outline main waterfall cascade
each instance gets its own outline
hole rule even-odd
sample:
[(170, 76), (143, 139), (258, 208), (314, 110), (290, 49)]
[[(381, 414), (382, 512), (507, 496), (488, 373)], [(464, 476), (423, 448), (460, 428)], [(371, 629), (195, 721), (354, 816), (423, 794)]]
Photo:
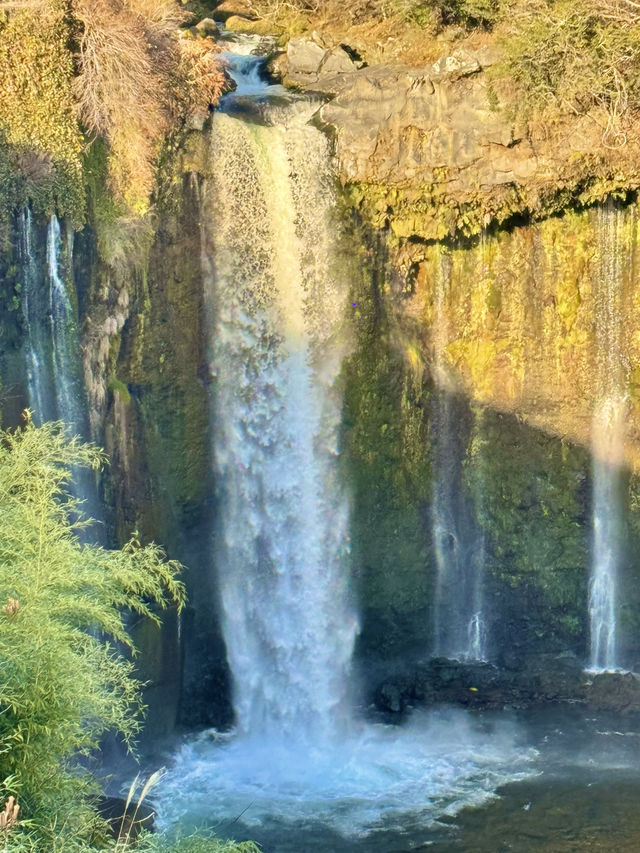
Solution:
[(460, 423), (444, 357), (444, 343), (447, 338), (445, 305), (449, 283), (447, 259), (443, 254), (435, 287), (433, 346), (434, 372), (437, 384), (434, 411), (435, 436), (433, 450), (433, 537), (437, 568), (437, 577), (434, 605), (434, 636), (433, 655), (468, 661), (484, 661), (487, 657), (487, 629), (483, 598), (484, 540), (463, 486), (462, 469), (464, 452), (460, 447)]
[(623, 271), (620, 234), (625, 213), (615, 208), (603, 210), (600, 215), (601, 244), (598, 283), (595, 299), (597, 390), (592, 426), (593, 472), (593, 535), (591, 577), (589, 590), (590, 652), (589, 668), (594, 671), (615, 670), (619, 665), (617, 635), (617, 593), (623, 514), (621, 483), (621, 467), (623, 463), (624, 423), (626, 401), (623, 388), (624, 373), (622, 337), (622, 283)]
[(219, 577), (224, 635), (233, 679), (237, 730), (225, 736), (209, 731), (187, 742), (174, 757), (174, 766), (156, 795), (164, 822), (180, 820), (183, 825), (241, 819), (250, 837), (285, 823), (312, 823), (349, 838), (398, 827), (413, 813), (427, 826), (438, 815), (490, 797), (500, 782), (529, 771), (531, 753), (517, 748), (515, 733), (509, 726), (493, 735), (463, 715), (417, 715), (405, 729), (363, 723), (355, 714), (348, 687), (357, 620), (349, 599), (348, 501), (340, 482), (337, 445), (341, 400), (335, 383), (347, 344), (342, 333), (348, 291), (332, 249), (331, 224), (334, 178), (327, 138), (309, 122), (319, 104), (305, 97), (283, 95), (280, 87), (257, 86), (259, 56), (248, 59), (242, 46), (243, 58), (228, 57), (239, 86), (213, 119), (210, 155), (212, 176), (201, 192), (204, 273), (209, 321), (214, 455), (219, 501), (212, 557)]
[(215, 316), (211, 333), (214, 386), (214, 450), (220, 505), (214, 558), (220, 575), (224, 631), (234, 682), (235, 707), (240, 730), (254, 735), (326, 739), (348, 709), (348, 675), (357, 624), (348, 602), (346, 556), (348, 549), (347, 502), (336, 476), (335, 463), (340, 422), (340, 399), (333, 389), (344, 345), (340, 337), (345, 301), (345, 287), (332, 275), (329, 242), (332, 178), (325, 136), (307, 123), (318, 105), (297, 99), (288, 104), (264, 108), (264, 123), (249, 123), (220, 111), (213, 119), (211, 164), (215, 179), (210, 182), (203, 214), (210, 227), (213, 275), (208, 296)]

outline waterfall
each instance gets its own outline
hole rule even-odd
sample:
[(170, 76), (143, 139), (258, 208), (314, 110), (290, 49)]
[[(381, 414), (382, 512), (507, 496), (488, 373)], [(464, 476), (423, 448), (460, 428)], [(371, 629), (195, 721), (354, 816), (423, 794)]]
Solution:
[[(49, 222), (47, 240), (47, 254), (49, 285), (49, 306), (51, 329), (51, 341), (53, 360), (53, 379), (58, 418), (68, 425), (70, 432), (86, 435), (88, 431), (86, 420), (86, 406), (81, 378), (81, 354), (76, 315), (69, 288), (64, 278), (62, 265), (70, 266), (73, 250), (73, 235), (71, 231), (67, 233), (64, 246), (59, 221), (54, 213)], [(61, 261), (61, 252), (65, 259)]]
[[(248, 85), (224, 100), (224, 111), (213, 115), (209, 178), (200, 187), (202, 250), (212, 383), (213, 455), (218, 486), (217, 523), (212, 545), (222, 602), (222, 624), (233, 681), (237, 728), (230, 734), (207, 731), (188, 739), (172, 759), (173, 767), (155, 792), (161, 823), (180, 821), (183, 827), (218, 821), (226, 827), (250, 826), (249, 838), (295, 824), (331, 835), (321, 850), (334, 849), (341, 837), (360, 837), (385, 825), (395, 833), (407, 814), (420, 812), (421, 821), (487, 798), (505, 778), (527, 772), (531, 756), (514, 745), (513, 732), (490, 738), (462, 714), (442, 718), (417, 715), (407, 728), (369, 724), (355, 717), (349, 695), (350, 662), (358, 623), (349, 603), (348, 514), (337, 458), (341, 403), (336, 381), (346, 346), (341, 332), (345, 297), (331, 247), (333, 179), (328, 141), (309, 121), (318, 105), (268, 86), (247, 96)], [(259, 79), (246, 59), (229, 58), (233, 78)]]
[(434, 611), (434, 639), (433, 654), (461, 660), (485, 660), (487, 631), (483, 605), (484, 541), (464, 493), (462, 472), (463, 454), (460, 443), (461, 412), (450, 387), (444, 353), (447, 337), (446, 301), (449, 282), (448, 257), (443, 253), (435, 289), (435, 305), (433, 329), (434, 371), (436, 384), (433, 421), (435, 430), (433, 450), (433, 496), (432, 503), (433, 537), (437, 569)]
[(41, 263), (36, 255), (35, 245), (37, 238), (30, 208), (24, 206), (19, 215), (19, 235), (20, 257), (24, 283), (22, 297), (23, 315), (27, 332), (26, 353), (29, 405), (36, 423), (56, 418), (57, 414), (55, 405), (50, 331), (47, 317), (49, 309), (46, 282)]
[(591, 574), (589, 592), (590, 646), (589, 668), (595, 671), (616, 669), (619, 665), (617, 642), (617, 578), (622, 537), (622, 499), (620, 478), (623, 450), (626, 401), (623, 388), (622, 314), (623, 260), (621, 253), (621, 230), (624, 224), (624, 213), (616, 208), (600, 211), (599, 232), (602, 236), (600, 248), (600, 264), (595, 285), (596, 362), (597, 367), (596, 386), (597, 391), (592, 424), (593, 478), (592, 518), (593, 528)]
[[(27, 336), (26, 347), (26, 362), (30, 408), (36, 425), (51, 420), (60, 420), (65, 424), (69, 435), (79, 435), (87, 439), (89, 434), (85, 395), (81, 375), (82, 358), (76, 309), (70, 285), (73, 250), (73, 233), (69, 230), (63, 238), (60, 224), (55, 214), (51, 216), (47, 229), (45, 257), (37, 251), (39, 233), (34, 225), (30, 208), (24, 207), (19, 217), (20, 255), (24, 281), (22, 305)], [(95, 475), (85, 469), (74, 469), (72, 490), (75, 497), (84, 503), (83, 514), (99, 520), (102, 516)], [(94, 524), (89, 539), (99, 542), (103, 536), (101, 528)]]
[(329, 221), (333, 200), (331, 163), (325, 136), (307, 122), (318, 106), (303, 100), (263, 108), (264, 123), (248, 122), (234, 115), (219, 113), (214, 117), (211, 144), (211, 169), (216, 178), (206, 185), (205, 217), (210, 259), (205, 263), (210, 317), (211, 369), (213, 377), (214, 456), (220, 498), (214, 557), (220, 579), (224, 633), (234, 684), (234, 702), (239, 730), (249, 736), (326, 739), (345, 725), (350, 714), (347, 681), (357, 623), (348, 603), (348, 506), (337, 479), (336, 461), (341, 399), (334, 387), (344, 348), (339, 336), (346, 292), (333, 274), (329, 244)]
[(46, 264), (36, 251), (38, 234), (34, 226), (30, 209), (26, 207), (21, 211), (19, 221), (21, 262), (24, 276), (23, 314), (27, 331), (26, 353), (29, 401), (36, 423), (58, 419), (68, 424), (70, 432), (86, 435), (86, 408), (81, 377), (81, 354), (76, 312), (65, 278), (69, 276), (73, 250), (73, 234), (69, 231), (63, 241), (60, 224), (54, 213), (49, 220), (46, 242)]
[(472, 435), (467, 450), (467, 463), (476, 469), (471, 492), (476, 526), (473, 530), (474, 542), (472, 579), (470, 605), (471, 617), (468, 624), (468, 637), (467, 658), (471, 660), (488, 661), (488, 650), (487, 604), (485, 597), (486, 537), (480, 520), (484, 513), (486, 494), (486, 484), (483, 465), (485, 449), (485, 443), (482, 438), (484, 421), (484, 407), (472, 405), (473, 421)]

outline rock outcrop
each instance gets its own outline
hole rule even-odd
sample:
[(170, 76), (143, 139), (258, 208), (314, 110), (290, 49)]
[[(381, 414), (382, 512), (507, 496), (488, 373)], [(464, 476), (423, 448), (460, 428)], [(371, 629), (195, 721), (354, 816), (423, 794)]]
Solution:
[(340, 45), (329, 48), (308, 37), (299, 37), (290, 39), (287, 48), (286, 59), (282, 71), (285, 84), (298, 87), (325, 90), (326, 82), (334, 77), (352, 73), (362, 67), (363, 63), (354, 58), (344, 46)]
[(609, 194), (640, 187), (640, 147), (631, 134), (625, 146), (615, 151), (605, 146), (597, 117), (577, 116), (553, 127), (529, 126), (512, 118), (507, 92), (498, 93), (484, 71), (496, 58), (488, 48), (474, 52), (459, 51), (423, 69), (400, 66), (349, 67), (350, 57), (329, 50), (307, 39), (290, 42), (285, 82), (324, 93), (331, 99), (320, 111), (321, 122), (334, 133), (341, 180), (353, 190), (353, 201), (376, 226), (388, 224), (399, 239), (414, 237), (430, 240), (478, 233), (490, 224), (523, 215), (538, 218), (563, 209), (569, 204), (585, 205), (603, 199)]
[(465, 663), (443, 658), (435, 658), (425, 663), (417, 665), (413, 671), (396, 675), (379, 683), (374, 690), (371, 699), (376, 710), (392, 717), (403, 714), (413, 707), (445, 703), (480, 709), (527, 708), (541, 707), (551, 704), (581, 705), (593, 712), (637, 713), (640, 702), (640, 677), (635, 673), (609, 672), (596, 674), (584, 672), (579, 660), (570, 654), (560, 655), (541, 655), (511, 669), (481, 662)]

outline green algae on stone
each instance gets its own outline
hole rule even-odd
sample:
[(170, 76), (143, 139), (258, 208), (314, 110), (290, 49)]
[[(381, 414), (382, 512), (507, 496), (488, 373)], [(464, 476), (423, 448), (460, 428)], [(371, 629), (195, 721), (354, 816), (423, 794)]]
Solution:
[[(342, 368), (345, 393), (343, 439), (344, 464), (352, 485), (351, 541), (354, 565), (363, 613), (363, 627), (359, 642), (362, 653), (387, 658), (399, 654), (404, 645), (428, 641), (431, 594), (427, 565), (429, 561), (429, 504), (431, 491), (428, 425), (425, 408), (428, 398), (419, 351), (422, 343), (394, 324), (383, 266), (373, 258), (373, 252), (362, 246), (353, 262), (351, 298), (355, 346)], [(367, 237), (356, 233), (352, 239), (367, 242)]]
[(611, 198), (628, 199), (640, 186), (640, 170), (617, 173), (602, 166), (603, 174), (590, 174), (589, 165), (585, 164), (570, 178), (532, 185), (509, 183), (486, 190), (479, 187), (475, 193), (455, 193), (448, 189), (446, 177), (441, 183), (436, 178), (430, 183), (400, 185), (358, 182), (346, 184), (344, 191), (352, 206), (375, 228), (388, 227), (394, 240), (401, 244), (408, 240), (449, 242), (478, 235), (489, 227), (494, 231), (518, 221), (538, 222), (568, 211), (582, 210)]
[[(501, 587), (500, 600), (495, 602), (506, 625), (515, 628), (514, 620), (518, 621), (518, 642), (532, 650), (540, 649), (561, 651), (568, 648), (583, 653), (586, 633), (589, 526), (586, 513), (589, 502), (589, 457), (585, 451), (530, 427), (515, 418), (486, 409), (476, 421), (465, 464), (465, 482), (476, 497), (476, 511), (486, 539), (486, 569), (493, 582)], [(504, 639), (509, 647), (508, 627)]]
[[(635, 366), (640, 360), (640, 311), (638, 267), (638, 220), (634, 205), (620, 206), (611, 203), (603, 207), (551, 217), (543, 221), (496, 232), (489, 229), (472, 239), (450, 244), (411, 244), (416, 272), (415, 298), (424, 328), (437, 331), (438, 356), (454, 388), (479, 403), (526, 418), (530, 425), (590, 447), (594, 406), (597, 397), (598, 353), (596, 323), (605, 277), (617, 276), (622, 311), (619, 317), (623, 374), (620, 390), (628, 396), (625, 454), (632, 467), (640, 461), (640, 406), (634, 384), (637, 380)], [(391, 252), (397, 266), (406, 250), (392, 245)], [(439, 286), (445, 263), (446, 281)]]

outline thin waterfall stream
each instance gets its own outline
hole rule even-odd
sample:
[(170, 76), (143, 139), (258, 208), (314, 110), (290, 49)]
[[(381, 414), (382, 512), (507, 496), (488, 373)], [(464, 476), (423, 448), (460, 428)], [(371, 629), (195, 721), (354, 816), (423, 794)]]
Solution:
[(49, 311), (51, 327), (51, 342), (55, 392), (58, 418), (69, 425), (71, 429), (81, 434), (87, 434), (86, 421), (86, 404), (80, 376), (80, 347), (77, 323), (77, 312), (73, 305), (69, 289), (65, 279), (63, 265), (70, 266), (73, 252), (73, 231), (68, 230), (63, 238), (60, 224), (56, 216), (52, 215), (49, 222), (47, 241), (47, 254), (49, 285)]
[(67, 230), (63, 236), (60, 222), (55, 214), (50, 217), (46, 236), (46, 258), (36, 257), (34, 246), (36, 241), (34, 224), (30, 209), (24, 207), (19, 218), (21, 259), (25, 281), (23, 305), (24, 320), (28, 331), (26, 351), (29, 400), (36, 423), (51, 420), (60, 420), (67, 424), (70, 432), (87, 436), (87, 408), (81, 376), (81, 352), (77, 314), (67, 281), (73, 258), (73, 231)]
[(29, 404), (36, 423), (57, 418), (51, 343), (51, 325), (47, 318), (49, 310), (49, 289), (43, 265), (36, 256), (35, 247), (37, 240), (32, 213), (29, 207), (24, 207), (20, 213), (19, 222), (21, 264), (24, 277), (23, 313), (27, 334), (27, 347), (26, 354)]
[[(433, 655), (466, 661), (485, 661), (487, 657), (487, 628), (483, 595), (484, 539), (474, 518), (469, 499), (465, 499), (462, 471), (464, 451), (460, 446), (460, 415), (448, 377), (444, 354), (447, 336), (446, 303), (449, 280), (447, 256), (442, 255), (435, 290), (433, 349), (434, 373), (436, 380), (434, 415), (435, 435), (433, 450), (434, 477), (432, 511), (433, 538), (437, 568), (437, 581), (434, 599), (434, 634)], [(475, 500), (481, 500), (481, 495), (475, 495)]]
[[(64, 423), (69, 436), (77, 435), (89, 439), (87, 404), (81, 372), (82, 358), (77, 309), (72, 289), (73, 231), (62, 227), (55, 213), (49, 219), (46, 236), (46, 253), (37, 257), (35, 249), (37, 238), (31, 210), (25, 206), (19, 215), (20, 254), (24, 278), (23, 317), (28, 332), (26, 353), (29, 405), (35, 424), (56, 420)], [(72, 487), (73, 494), (83, 504), (82, 513), (100, 523), (104, 515), (98, 492), (96, 474), (85, 469), (75, 469)], [(102, 542), (104, 531), (99, 523), (80, 534), (90, 540)]]
[(627, 402), (622, 389), (622, 366), (621, 282), (622, 270), (619, 233), (623, 223), (624, 213), (616, 208), (602, 211), (601, 218), (602, 239), (598, 289), (596, 295), (597, 398), (595, 404), (592, 427), (593, 469), (593, 495), (592, 500), (593, 534), (591, 577), (589, 590), (590, 652), (589, 668), (594, 671), (610, 671), (619, 668), (617, 631), (618, 613), (618, 576), (622, 535), (622, 499), (620, 478), (623, 459), (624, 421)]

